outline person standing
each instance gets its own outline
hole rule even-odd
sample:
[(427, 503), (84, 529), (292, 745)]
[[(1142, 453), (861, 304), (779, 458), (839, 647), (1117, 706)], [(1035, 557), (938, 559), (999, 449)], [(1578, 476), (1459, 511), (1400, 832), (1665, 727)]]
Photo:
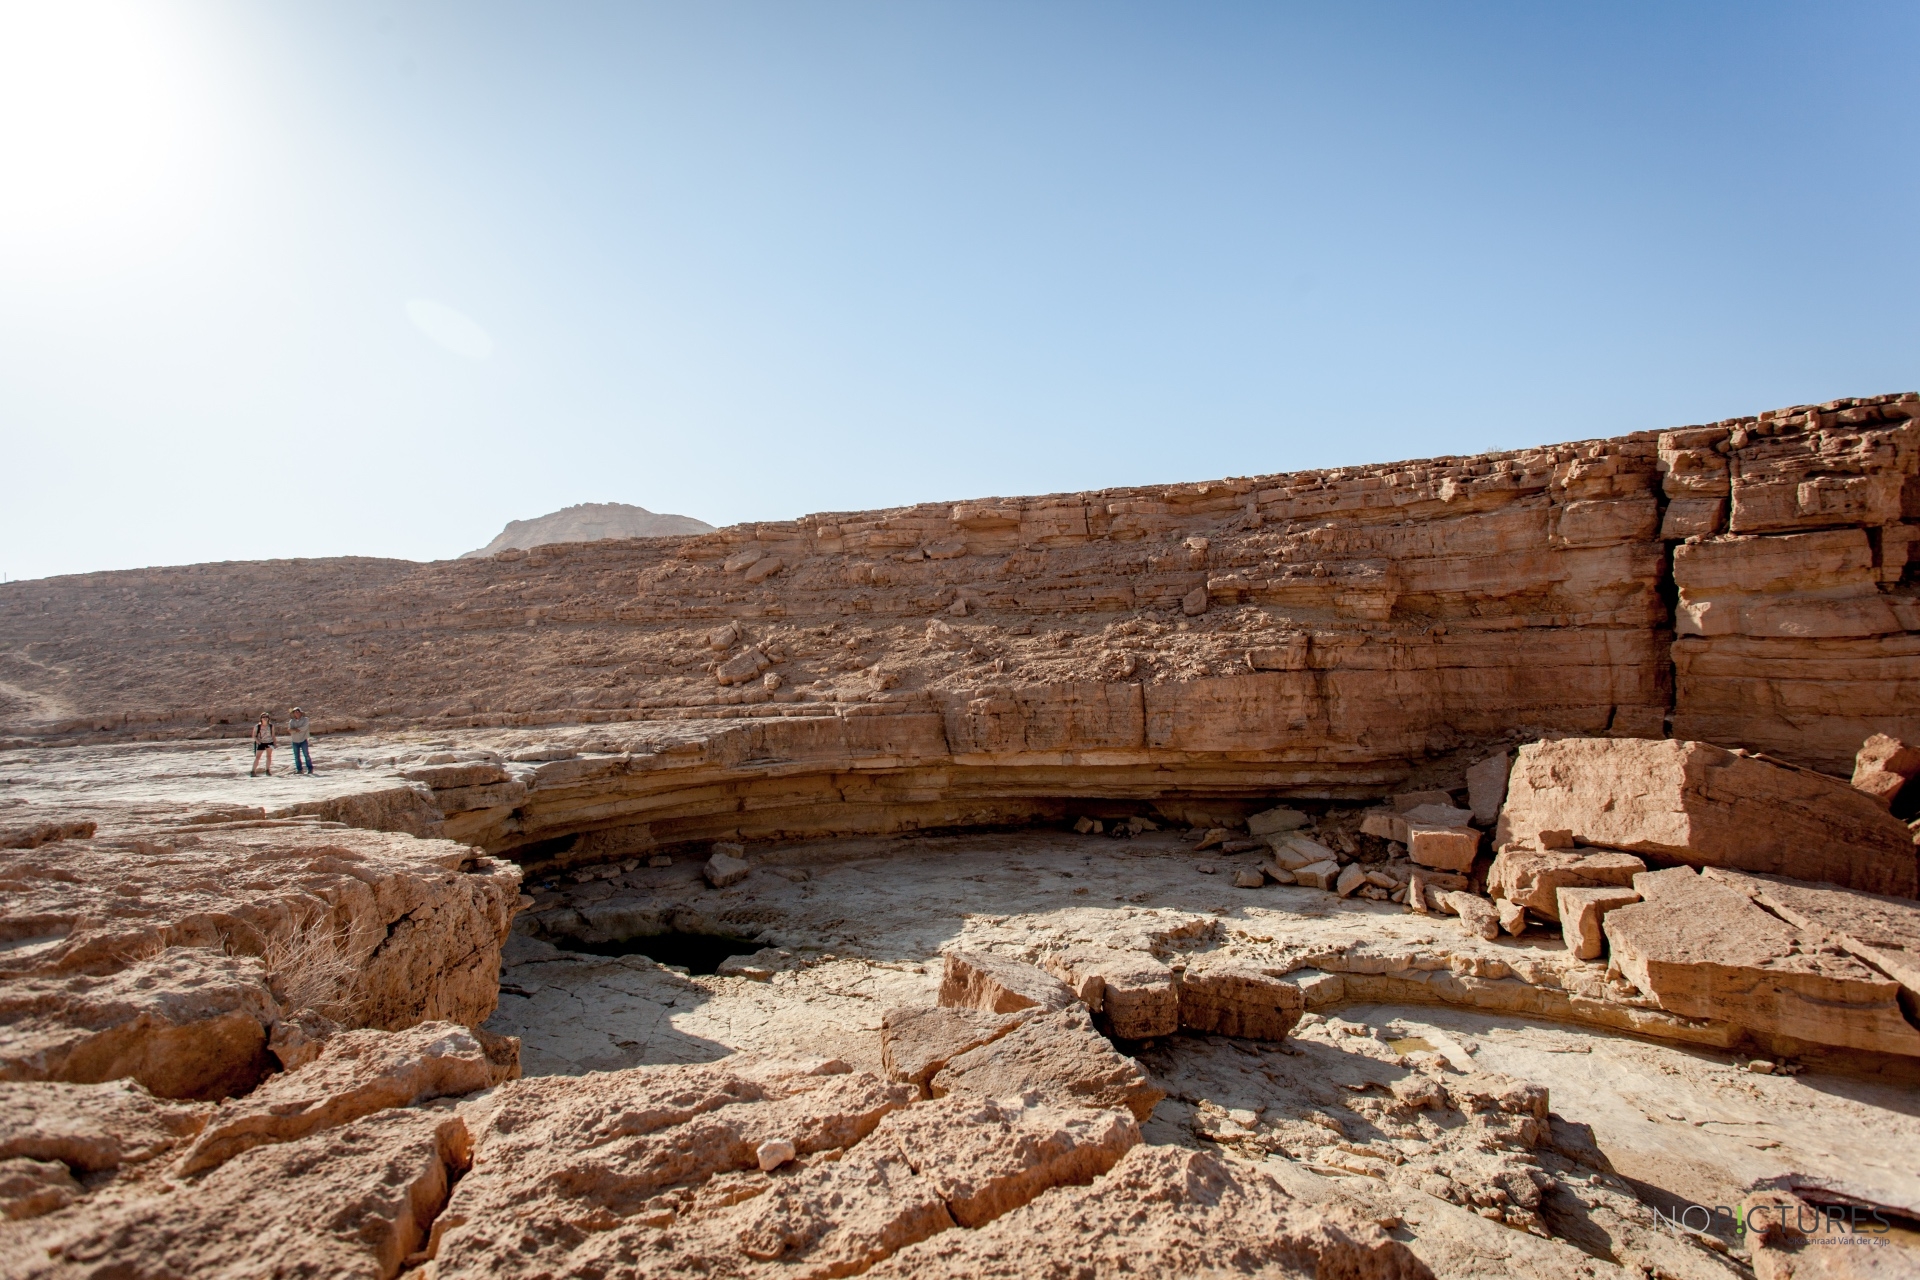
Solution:
[(310, 750), (308, 719), (302, 708), (296, 706), (291, 710), (289, 722), (289, 734), (296, 774), (304, 772), (311, 776), (313, 772)]
[(254, 727), (253, 733), (254, 766), (249, 776), (256, 776), (260, 769), (261, 755), (265, 754), (265, 772), (271, 777), (272, 754), (275, 743), (276, 730), (269, 713), (263, 713)]

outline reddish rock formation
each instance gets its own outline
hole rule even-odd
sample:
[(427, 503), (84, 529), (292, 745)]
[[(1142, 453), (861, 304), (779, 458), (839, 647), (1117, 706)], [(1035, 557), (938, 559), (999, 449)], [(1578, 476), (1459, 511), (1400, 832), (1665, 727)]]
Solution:
[(1912, 898), (1920, 888), (1912, 832), (1872, 799), (1837, 778), (1772, 763), (1701, 742), (1571, 739), (1531, 743), (1518, 750), (1496, 836), (1503, 846), (1545, 847), (1544, 833), (1567, 832), (1580, 844), (1644, 854), (1665, 861), (1784, 875)]

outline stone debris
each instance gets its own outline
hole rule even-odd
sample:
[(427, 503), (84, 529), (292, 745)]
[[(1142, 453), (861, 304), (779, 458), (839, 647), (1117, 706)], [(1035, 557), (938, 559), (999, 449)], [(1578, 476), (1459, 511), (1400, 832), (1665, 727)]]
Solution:
[(764, 1172), (769, 1172), (793, 1160), (798, 1155), (794, 1142), (784, 1138), (777, 1138), (760, 1143), (755, 1152), (758, 1167)]
[[(1775, 874), (1909, 898), (1920, 892), (1912, 833), (1874, 800), (1841, 780), (1696, 742), (1569, 738), (1527, 744), (1519, 749), (1495, 839), (1501, 847), (1540, 846), (1540, 833), (1563, 828), (1580, 844), (1662, 857), (1687, 864)], [(1631, 805), (1616, 802), (1627, 794), (1636, 798)]]
[(1406, 821), (1404, 825), (1405, 841), (1410, 859), (1420, 865), (1438, 870), (1465, 872), (1471, 869), (1479, 853), (1483, 833), (1466, 825), (1446, 826)]
[(1232, 883), (1238, 888), (1262, 888), (1266, 882), (1266, 876), (1262, 871), (1252, 868), (1241, 868), (1235, 872)]
[(1333, 850), (1300, 834), (1292, 834), (1272, 839), (1268, 843), (1274, 864), (1282, 869), (1294, 872), (1317, 863), (1338, 860)]
[(1070, 1007), (1078, 998), (1064, 983), (1040, 968), (990, 953), (951, 951), (946, 952), (938, 1002), (943, 1006), (1005, 1014), (1029, 1008), (1056, 1010)]
[(1332, 887), (1339, 896), (1346, 897), (1354, 893), (1366, 880), (1366, 872), (1358, 863), (1350, 863), (1340, 869)]
[(1304, 812), (1282, 806), (1270, 809), (1251, 815), (1247, 820), (1247, 829), (1251, 835), (1258, 836), (1294, 831), (1311, 825), (1312, 819)]
[(1435, 895), (1441, 908), (1451, 914), (1458, 916), (1467, 932), (1488, 941), (1496, 940), (1501, 930), (1500, 917), (1494, 905), (1486, 899), (1462, 890), (1439, 890)]
[(701, 874), (708, 884), (715, 888), (725, 888), (746, 879), (753, 869), (753, 865), (744, 859), (728, 853), (715, 851), (703, 866)]
[(1556, 907), (1555, 916), (1561, 924), (1564, 942), (1569, 952), (1582, 961), (1598, 959), (1606, 949), (1603, 923), (1606, 913), (1616, 908), (1640, 901), (1640, 893), (1629, 887), (1597, 887), (1564, 885), (1555, 889)]
[(1866, 739), (1856, 757), (1851, 781), (1853, 787), (1889, 808), (1904, 787), (1915, 777), (1920, 775), (1920, 747), (1910, 746), (1898, 739), (1884, 734), (1874, 734)]
[(1322, 861), (1301, 866), (1293, 871), (1296, 883), (1305, 887), (1325, 890), (1334, 888), (1342, 869), (1339, 863), (1330, 858)]
[(1797, 883), (1777, 877), (1754, 876), (1714, 869), (1704, 873), (1710, 880), (1729, 885), (1808, 936), (1826, 935), (1850, 954), (1900, 983), (1912, 1008), (1920, 1008), (1920, 905), (1910, 900)]
[(1496, 855), (1487, 876), (1486, 887), (1488, 896), (1513, 902), (1543, 919), (1556, 922), (1561, 920), (1557, 894), (1564, 887), (1631, 887), (1635, 875), (1648, 870), (1645, 861), (1636, 855), (1601, 851), (1583, 853), (1555, 850), (1507, 849)]

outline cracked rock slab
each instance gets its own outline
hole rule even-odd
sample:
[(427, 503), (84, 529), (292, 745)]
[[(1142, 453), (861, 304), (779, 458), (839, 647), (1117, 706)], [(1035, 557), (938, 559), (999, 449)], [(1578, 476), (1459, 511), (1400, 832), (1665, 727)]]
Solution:
[(1634, 886), (1644, 901), (1607, 912), (1603, 927), (1616, 964), (1629, 979), (1664, 1010), (1688, 1017), (1719, 1019), (1763, 1033), (1816, 1043), (1907, 1055), (1920, 1054), (1920, 1033), (1902, 1015), (1899, 983), (1853, 957), (1821, 934), (1810, 934), (1767, 911), (1735, 887), (1684, 867), (1636, 875)]

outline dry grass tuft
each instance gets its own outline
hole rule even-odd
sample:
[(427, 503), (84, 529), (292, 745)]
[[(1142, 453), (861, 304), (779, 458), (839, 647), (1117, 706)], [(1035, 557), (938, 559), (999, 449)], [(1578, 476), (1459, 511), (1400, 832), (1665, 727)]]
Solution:
[(310, 1008), (332, 1020), (350, 1025), (363, 999), (357, 989), (358, 968), (349, 953), (347, 932), (322, 918), (299, 924), (286, 933), (269, 936), (261, 956), (275, 991), (290, 1009)]

